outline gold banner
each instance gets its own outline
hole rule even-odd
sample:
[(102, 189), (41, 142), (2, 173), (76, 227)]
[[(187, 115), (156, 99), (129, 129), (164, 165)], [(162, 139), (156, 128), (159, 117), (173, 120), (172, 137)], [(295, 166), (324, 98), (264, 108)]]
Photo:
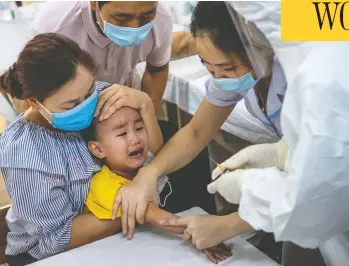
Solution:
[(349, 1), (328, 1), (320, 2), (322, 1), (299, 0), (281, 0), (281, 39), (285, 41), (349, 41)]

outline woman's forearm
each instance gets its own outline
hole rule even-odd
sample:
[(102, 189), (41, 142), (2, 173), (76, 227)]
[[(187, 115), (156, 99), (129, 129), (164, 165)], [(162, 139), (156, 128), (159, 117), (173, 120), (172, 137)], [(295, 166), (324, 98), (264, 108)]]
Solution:
[(178, 131), (161, 149), (152, 161), (149, 166), (156, 166), (157, 176), (161, 176), (175, 171), (187, 165), (198, 154), (205, 147), (205, 143), (200, 143), (199, 139), (196, 139), (193, 131), (189, 125), (188, 125)]
[(177, 32), (173, 32), (172, 36), (171, 51), (171, 59), (177, 59), (197, 54), (195, 39), (190, 32), (183, 31), (179, 31)]
[(91, 213), (87, 213), (78, 216), (73, 219), (70, 242), (66, 249), (67, 250), (79, 247), (110, 236), (121, 228), (121, 223), (120, 219), (110, 220), (100, 220)]
[(234, 108), (234, 106), (223, 107), (214, 105), (210, 103), (205, 99), (204, 99), (197, 112), (192, 119), (190, 123), (177, 132), (161, 149), (151, 162), (140, 171), (146, 175), (159, 177), (177, 170), (185, 166), (199, 154), (213, 138), (221, 126)]

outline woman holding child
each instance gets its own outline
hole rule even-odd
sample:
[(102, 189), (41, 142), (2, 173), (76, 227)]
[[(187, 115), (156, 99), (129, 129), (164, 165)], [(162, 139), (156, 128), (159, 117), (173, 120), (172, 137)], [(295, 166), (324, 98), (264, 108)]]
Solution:
[[(25, 265), (70, 249), (75, 248), (111, 235), (119, 231), (121, 227), (121, 219), (98, 219), (85, 205), (91, 179), (96, 172), (100, 171), (101, 167), (89, 152), (86, 143), (78, 131), (85, 129), (91, 124), (98, 101), (98, 93), (106, 86), (93, 80), (96, 67), (90, 55), (79, 48), (75, 42), (57, 34), (50, 33), (38, 35), (28, 43), (20, 54), (16, 63), (0, 77), (0, 87), (16, 98), (26, 100), (30, 103), (31, 107), (11, 124), (0, 139), (0, 169), (4, 177), (7, 190), (13, 203), (6, 217), (9, 229), (6, 256), (9, 265)], [(129, 154), (126, 165), (118, 172), (115, 165), (113, 173), (129, 178), (126, 173), (144, 163), (148, 150), (154, 153), (161, 147), (162, 140), (155, 116), (154, 109), (148, 96), (141, 92), (125, 88), (122, 96), (119, 91), (111, 87), (100, 94), (103, 99), (104, 107), (109, 105), (113, 97), (105, 97), (106, 93), (125, 99), (131, 96), (133, 104), (122, 117), (132, 117), (135, 123), (124, 123), (126, 128), (119, 127), (118, 137), (132, 139), (124, 148)], [(157, 224), (157, 215), (172, 215), (153, 206), (147, 213), (146, 222)], [(214, 250), (205, 252), (213, 261), (226, 258), (227, 252)], [(91, 143), (90, 149), (96, 157), (105, 158), (103, 147)], [(108, 108), (99, 108), (101, 117), (106, 114)], [(148, 140), (145, 130), (152, 132), (153, 138)], [(127, 145), (134, 147), (130, 151)], [(137, 164), (131, 164), (137, 159)]]

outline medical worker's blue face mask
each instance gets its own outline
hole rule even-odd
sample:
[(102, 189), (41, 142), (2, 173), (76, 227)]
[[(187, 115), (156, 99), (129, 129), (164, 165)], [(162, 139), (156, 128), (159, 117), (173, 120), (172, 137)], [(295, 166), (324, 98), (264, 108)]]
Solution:
[(59, 113), (52, 113), (45, 108), (42, 104), (40, 104), (52, 117), (53, 122), (50, 122), (54, 128), (66, 131), (78, 131), (82, 130), (86, 128), (90, 125), (92, 121), (94, 116), (94, 112), (97, 105), (98, 99), (98, 95), (96, 90), (84, 101), (78, 105), (71, 109), (67, 111)]
[(250, 71), (247, 73), (237, 78), (214, 78), (213, 81), (214, 86), (221, 90), (230, 92), (241, 93), (247, 91), (255, 86), (258, 81), (259, 80), (255, 80)]
[[(103, 19), (101, 12), (100, 11), (100, 16), (103, 20), (104, 26), (102, 30), (105, 35), (113, 42), (119, 46), (122, 47), (131, 46), (135, 46), (141, 44), (145, 39), (152, 28), (153, 26), (153, 21), (150, 22), (142, 26), (143, 27), (133, 28), (127, 27), (117, 26), (108, 22)], [(97, 22), (99, 25), (98, 21)]]

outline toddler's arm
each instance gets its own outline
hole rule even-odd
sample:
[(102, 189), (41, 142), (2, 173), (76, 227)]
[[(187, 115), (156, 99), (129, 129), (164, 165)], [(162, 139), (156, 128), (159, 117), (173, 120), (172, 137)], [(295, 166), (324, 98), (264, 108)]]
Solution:
[[(140, 110), (140, 114), (142, 118), (148, 135), (149, 147), (149, 151), (154, 155), (159, 151), (163, 144), (163, 139), (162, 135), (156, 116), (155, 110), (151, 100), (149, 97), (149, 101), (147, 101), (146, 107)], [(144, 92), (140, 92), (138, 93), (142, 93)]]
[(164, 210), (160, 209), (157, 205), (153, 203), (149, 203), (147, 209), (145, 216), (145, 221), (150, 224), (157, 228), (164, 229), (169, 232), (177, 234), (183, 234), (185, 229), (187, 228), (183, 227), (168, 227), (161, 225), (160, 225), (159, 221), (163, 219), (168, 219), (173, 217), (177, 217), (177, 216)]

